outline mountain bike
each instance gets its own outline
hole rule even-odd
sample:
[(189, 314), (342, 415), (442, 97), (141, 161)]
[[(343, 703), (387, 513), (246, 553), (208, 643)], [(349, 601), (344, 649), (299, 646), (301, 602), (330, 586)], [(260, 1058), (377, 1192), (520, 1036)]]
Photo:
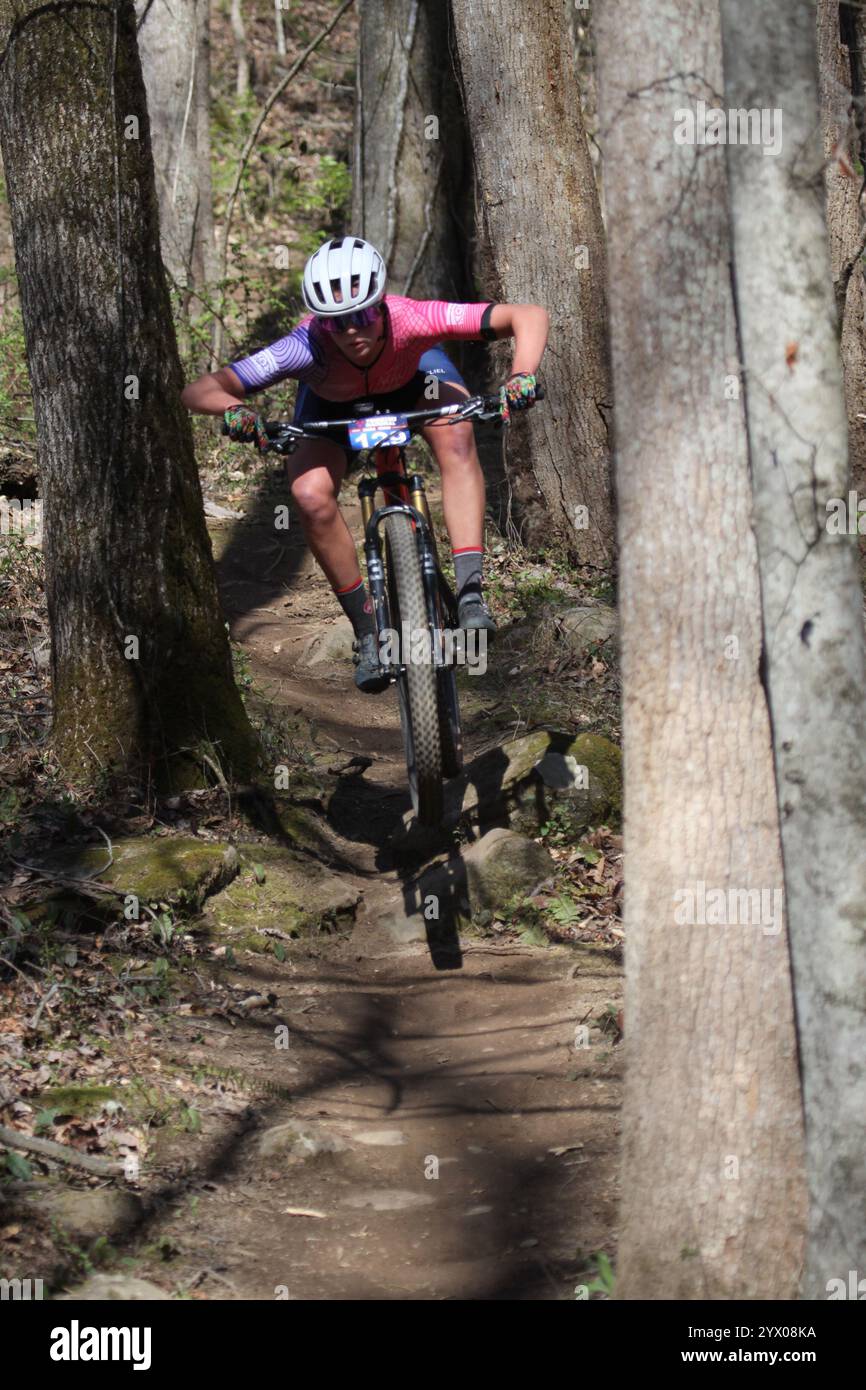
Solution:
[[(401, 414), (376, 414), (373, 402), (356, 401), (348, 405), (357, 414), (345, 419), (307, 422), (302, 426), (281, 422), (264, 422), (273, 452), (289, 456), (303, 438), (334, 437), (358, 453), (366, 473), (357, 485), (363, 520), (367, 578), (379, 639), (380, 662), (396, 688), (413, 812), (420, 826), (439, 827), (443, 811), (443, 780), (457, 776), (463, 767), (463, 744), (455, 667), (467, 657), (466, 634), (459, 630), (456, 596), (442, 572), (423, 478), (407, 472), (405, 450), (412, 436), (435, 420), (447, 425), (467, 420), (501, 420), (499, 395), (476, 395), (459, 403)], [(376, 495), (381, 489), (384, 502), (376, 506)], [(483, 643), (487, 633), (473, 633)]]

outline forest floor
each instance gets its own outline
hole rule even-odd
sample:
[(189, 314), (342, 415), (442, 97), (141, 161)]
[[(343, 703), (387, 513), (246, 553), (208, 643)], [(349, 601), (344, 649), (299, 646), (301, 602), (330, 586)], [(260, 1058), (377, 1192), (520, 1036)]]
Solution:
[[(86, 932), (65, 918), (38, 950), (23, 948), (0, 988), (0, 1028), (7, 1057), (0, 1077), (0, 1122), (88, 1153), (135, 1158), (135, 1181), (97, 1179), (29, 1153), (14, 1156), (0, 1182), (0, 1260), (3, 1277), (42, 1277), (58, 1295), (103, 1297), (107, 1275), (121, 1298), (161, 1288), (166, 1296), (217, 1299), (571, 1299), (581, 1283), (604, 1297), (605, 1257), (615, 1254), (617, 1131), (622, 1064), (618, 838), (604, 826), (588, 834), (585, 859), (549, 833), (563, 897), (601, 856), (596, 912), (575, 928), (530, 914), (431, 934), (420, 910), (412, 870), (395, 851), (409, 805), (394, 694), (364, 697), (352, 685), (347, 628), (295, 525), (274, 542), (273, 505), (283, 497), (282, 482), (266, 467), (248, 476), (233, 449), (221, 472), (205, 476), (207, 497), (246, 516), (210, 524), (241, 685), (265, 735), (302, 777), (327, 781), (328, 849), (321, 854), (336, 899), (349, 909), (320, 931), (248, 941), (263, 921), (256, 909), (242, 910), (258, 880), (277, 882), (283, 849), (212, 795), (131, 815), (75, 811), (39, 786), (40, 739), (30, 746), (30, 774), (15, 787), (7, 766), (7, 825), (16, 822), (14, 894), (27, 888), (36, 837), (54, 842), (146, 832), (171, 846), (179, 835), (255, 846), (238, 876), (196, 914), (157, 933), (137, 924)], [(508, 644), (549, 602), (574, 603), (578, 586), (504, 555), (491, 560), (491, 588), (505, 629), (484, 678), (462, 678), (469, 757), (535, 727), (616, 729), (616, 674), (602, 649), (571, 658)], [(3, 659), (17, 674), (31, 736), (48, 710), (44, 661), (24, 672), (8, 640)], [(39, 596), (24, 601), (27, 654), (41, 649)], [(359, 515), (352, 488), (343, 502), (358, 535)], [(229, 933), (218, 931), (219, 904), (235, 913)]]

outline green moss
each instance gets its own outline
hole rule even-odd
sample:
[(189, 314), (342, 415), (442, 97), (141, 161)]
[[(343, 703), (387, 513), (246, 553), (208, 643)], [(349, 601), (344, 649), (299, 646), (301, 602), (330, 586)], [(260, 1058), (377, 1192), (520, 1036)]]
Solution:
[(237, 950), (245, 950), (259, 954), (271, 954), (273, 947), (273, 939), (254, 931), (244, 932), (237, 928), (232, 928), (229, 932), (232, 947)]
[(53, 1110), (58, 1114), (88, 1117), (98, 1115), (108, 1101), (121, 1099), (121, 1089), (109, 1086), (84, 1086), (68, 1085), (48, 1089), (40, 1094), (39, 1103), (45, 1110)]
[[(330, 848), (328, 838), (315, 812), (303, 806), (287, 801), (279, 801), (277, 805), (277, 813), (280, 826), (286, 835), (300, 848), (320, 853), (325, 852)], [(299, 796), (304, 795), (301, 790), (295, 791), (293, 778), (293, 793)]]
[(622, 812), (622, 753), (618, 746), (600, 734), (584, 733), (576, 737), (569, 746), (568, 752), (579, 765), (585, 765), (589, 769), (590, 779), (595, 778), (609, 806), (608, 823), (620, 823)]
[(239, 846), (241, 869), (231, 886), (209, 900), (206, 917), (212, 937), (233, 945), (246, 945), (246, 949), (272, 951), (274, 940), (263, 935), (261, 929), (267, 926), (292, 936), (299, 936), (330, 928), (347, 928), (353, 920), (359, 895), (344, 879), (315, 860), (274, 845)]
[(117, 915), (123, 908), (125, 896), (135, 896), (140, 904), (155, 905), (165, 902), (175, 913), (187, 914), (197, 911), (206, 897), (228, 883), (237, 871), (238, 859), (233, 847), (186, 837), (165, 836), (156, 838), (140, 837), (117, 841), (112, 848), (112, 862), (106, 865), (107, 853), (104, 845), (55, 852), (40, 861), (40, 866), (69, 878), (92, 879), (116, 890), (116, 895), (103, 894), (94, 900), (84, 887), (79, 894), (71, 884), (26, 907), (28, 915), (34, 923), (60, 908), (77, 912), (82, 918), (98, 920)]

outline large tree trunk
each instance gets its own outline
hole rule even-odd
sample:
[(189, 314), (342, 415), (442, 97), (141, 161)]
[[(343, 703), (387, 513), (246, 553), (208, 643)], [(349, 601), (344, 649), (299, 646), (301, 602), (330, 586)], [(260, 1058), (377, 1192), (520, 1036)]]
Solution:
[(809, 1245), (803, 1292), (808, 1298), (827, 1298), (829, 1280), (866, 1270), (866, 878), (862, 849), (866, 828), (866, 653), (856, 539), (828, 531), (828, 503), (848, 497), (845, 406), (833, 291), (822, 203), (813, 194), (821, 179), (815, 35), (809, 7), (791, 7), (787, 0), (722, 0), (726, 105), (731, 108), (767, 107), (784, 113), (782, 152), (771, 159), (756, 145), (728, 146), (738, 317), (743, 360), (763, 612), (766, 680), (772, 725), (803, 1084), (810, 1200)]
[(188, 415), (179, 402), (182, 382), (159, 246), (159, 223), (144, 86), (136, 46), (133, 0), (122, 0), (115, 10), (83, 2), (72, 11), (45, 9), (34, 0), (0, 0), (0, 137), (7, 180), (44, 487), (46, 580), (51, 627), (55, 752), (72, 780), (83, 782), (101, 773), (150, 778), (174, 786), (203, 781), (203, 756), (244, 778), (253, 771), (255, 745), (232, 675), (229, 647), (220, 610)]
[(206, 294), (216, 275), (210, 158), (209, 59), (209, 0), (136, 0), (139, 19), (138, 42), (145, 81), (159, 203), (163, 261), (179, 294), (182, 314), (201, 307), (192, 298), (196, 291)]
[(675, 110), (713, 101), (722, 84), (719, 16), (701, 0), (606, 0), (596, 15), (601, 130), (609, 233), (610, 291), (619, 509), (621, 638), (624, 697), (627, 1066), (624, 1105), (623, 1205), (618, 1288), (625, 1299), (792, 1298), (796, 1293), (805, 1227), (802, 1124), (789, 965), (780, 899), (783, 884), (768, 716), (759, 674), (761, 631), (756, 552), (749, 524), (750, 497), (743, 404), (737, 397), (737, 344), (730, 278), (724, 150), (674, 143)]
[(471, 218), (471, 159), (457, 85), (449, 59), (448, 8), (441, 0), (365, 0), (360, 9), (352, 220), (353, 229), (379, 247), (387, 263), (391, 292), (418, 297), (464, 299), (470, 291), (467, 223)]
[(511, 22), (498, 0), (452, 0), (459, 64), (479, 190), (481, 230), (489, 246), (493, 274), (485, 292), (501, 301), (542, 303), (551, 314), (551, 341), (541, 369), (548, 397), (510, 444), (519, 468), (529, 460), (548, 509), (548, 530), (583, 562), (606, 567), (612, 562), (614, 533), (607, 421), (611, 396), (607, 352), (605, 300), (605, 249), (598, 195), (584, 130), (575, 71), (569, 0), (531, 0), (521, 7), (519, 23)]
[[(827, 224), (830, 240), (830, 257), (839, 321), (848, 424), (849, 454), (852, 484), (861, 495), (866, 495), (866, 280), (863, 261), (864, 211), (862, 204), (863, 168), (866, 163), (866, 112), (863, 105), (866, 82), (866, 13), (860, 5), (839, 4), (839, 0), (817, 0), (817, 31), (820, 93), (827, 199)], [(860, 549), (866, 556), (866, 539)]]

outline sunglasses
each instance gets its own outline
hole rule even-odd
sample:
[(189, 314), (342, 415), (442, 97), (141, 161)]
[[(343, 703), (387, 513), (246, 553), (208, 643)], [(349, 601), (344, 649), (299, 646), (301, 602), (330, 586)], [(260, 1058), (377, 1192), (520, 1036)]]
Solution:
[(341, 333), (351, 326), (361, 328), (369, 326), (377, 320), (379, 310), (377, 306), (370, 306), (347, 314), (325, 317), (317, 317), (317, 321), (324, 331), (331, 333)]

